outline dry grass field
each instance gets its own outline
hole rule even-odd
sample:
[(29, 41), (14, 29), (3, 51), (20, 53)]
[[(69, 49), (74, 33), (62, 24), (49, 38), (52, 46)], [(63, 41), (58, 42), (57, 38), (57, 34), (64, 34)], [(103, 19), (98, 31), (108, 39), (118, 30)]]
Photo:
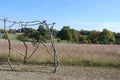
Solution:
[(18, 69), (19, 67), (20, 71), (7, 71), (8, 67), (7, 65), (0, 65), (0, 80), (120, 80), (120, 69), (112, 68), (95, 67), (85, 67), (69, 66), (61, 66), (58, 68), (58, 72), (56, 74), (52, 73), (51, 72), (52, 67), (48, 66), (38, 66), (32, 65), (26, 66), (28, 65), (20, 66), (22, 65), (17, 66), (13, 66), (16, 67)]
[[(58, 70), (56, 74), (52, 73), (53, 68), (54, 67), (48, 64), (53, 62), (52, 55), (53, 55), (51, 46), (50, 44), (46, 44), (48, 48), (51, 52), (51, 54), (49, 54), (46, 50), (43, 45), (40, 44), (39, 48), (38, 49), (31, 59), (27, 62), (31, 64), (23, 65), (22, 62), (23, 57), (17, 52), (24, 54), (25, 50), (23, 43), (19, 42), (12, 42), (12, 48), (16, 50), (12, 51), (12, 56), (11, 61), (13, 66), (16, 71), (9, 71), (10, 69), (8, 65), (6, 63), (7, 58), (8, 46), (7, 42), (0, 41), (0, 80), (120, 80), (120, 46), (118, 45), (103, 45), (97, 44), (99, 45), (91, 44), (56, 44), (56, 46), (58, 54), (58, 59), (60, 64)], [(29, 47), (28, 54), (30, 55), (34, 48), (34, 45), (31, 43), (27, 43), (27, 44)], [(43, 63), (45, 63), (45, 65), (40, 65)], [(14, 51), (17, 50), (18, 52)]]

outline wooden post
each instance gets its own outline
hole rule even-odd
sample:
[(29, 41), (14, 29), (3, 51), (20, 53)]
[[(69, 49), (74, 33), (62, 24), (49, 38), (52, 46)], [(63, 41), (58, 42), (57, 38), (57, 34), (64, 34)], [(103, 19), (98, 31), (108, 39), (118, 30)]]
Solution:
[(4, 27), (5, 35), (8, 41), (9, 48), (8, 57), (7, 55), (8, 60), (7, 58), (8, 62), (8, 63), (12, 71), (13, 71), (13, 68), (10, 61), (11, 53), (11, 42), (8, 36), (6, 28), (6, 20), (8, 19), (4, 18)]
[(54, 55), (54, 71), (52, 72), (56, 73), (58, 65), (57, 53), (56, 48), (54, 42), (53, 35), (52, 34), (52, 30), (51, 29), (53, 29), (53, 27), (55, 23), (52, 24), (52, 26), (50, 30), (49, 26), (45, 21), (45, 26), (47, 27), (51, 40), (51, 44), (53, 49)]
[[(5, 19), (0, 19), (0, 20), (4, 21), (4, 31), (6, 38), (8, 42), (9, 52), (8, 53), (7, 60), (10, 67), (13, 72), (13, 68), (10, 61), (12, 47), (11, 46), (11, 42), (8, 36), (7, 27), (6, 26), (6, 22), (14, 23), (10, 26), (8, 27), (11, 27), (16, 24), (19, 24), (20, 27), (24, 29), (23, 27), (36, 25), (40, 24), (44, 24), (42, 25), (46, 26), (47, 30), (48, 28), (48, 32), (49, 34), (51, 39), (51, 43), (54, 55), (54, 73), (56, 73), (58, 65), (57, 53), (56, 48), (54, 42), (53, 36), (52, 33), (53, 27), (55, 23), (49, 24), (46, 23), (46, 21), (43, 21), (42, 23), (39, 21), (24, 22), (19, 22), (7, 20), (7, 18), (3, 18)], [(23, 63), (26, 63), (28, 59), (32, 58), (31, 57), (35, 52), (38, 48), (40, 43), (39, 42), (37, 46), (32, 53), (31, 53), (29, 57), (28, 55), (28, 47), (29, 47), (25, 41), (24, 39), (23, 43), (25, 47), (25, 53)], [(24, 38), (25, 36), (25, 30), (23, 30), (24, 32)], [(32, 22), (33, 23), (34, 23), (36, 24), (31, 24)], [(50, 53), (48, 49), (47, 51)], [(40, 22), (38, 23), (37, 23), (34, 22)]]
[(23, 41), (25, 48), (25, 53), (24, 57), (23, 64), (26, 64), (26, 62), (28, 51), (28, 47), (25, 41)]
[[(26, 64), (27, 61), (26, 61), (28, 54), (28, 47), (25, 40), (23, 40), (23, 43), (25, 47), (25, 53), (23, 61), (23, 64)], [(23, 29), (24, 35), (24, 39), (25, 37), (25, 27), (26, 27), (28, 23), (27, 22), (24, 28), (22, 22), (19, 22), (20, 25)]]

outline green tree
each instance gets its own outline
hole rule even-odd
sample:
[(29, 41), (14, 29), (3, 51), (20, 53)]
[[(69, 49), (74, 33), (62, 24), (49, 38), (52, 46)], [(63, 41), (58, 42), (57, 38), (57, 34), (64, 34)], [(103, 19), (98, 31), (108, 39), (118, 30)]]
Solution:
[(4, 29), (0, 29), (0, 32), (3, 33), (4, 33)]
[(120, 44), (120, 33), (115, 33), (115, 37), (117, 45), (118, 44)]
[(87, 41), (88, 37), (87, 35), (81, 35), (80, 33), (79, 38), (79, 43), (88, 43), (88, 39)]
[[(47, 32), (43, 25), (40, 25), (38, 29), (36, 30), (32, 28), (22, 28), (21, 31), (23, 34), (22, 35), (18, 35), (17, 38), (18, 40), (27, 40), (31, 41), (32, 40), (34, 42), (41, 42), (39, 41), (44, 42), (46, 42), (46, 38), (45, 40), (47, 33)], [(26, 39), (24, 39), (24, 38), (25, 38)]]
[(23, 33), (29, 33), (29, 34), (34, 32), (36, 30), (32, 28), (22, 28), (21, 31)]
[(71, 29), (72, 41), (73, 42), (78, 42), (79, 38), (79, 34), (78, 31), (74, 30), (75, 29)]
[(32, 28), (22, 28), (21, 30), (22, 34), (23, 32), (25, 37), (26, 36), (30, 38), (32, 38), (33, 33), (37, 31), (36, 30)]
[(59, 31), (55, 29), (53, 29), (52, 33), (55, 38), (56, 38)]
[(98, 31), (92, 30), (94, 31), (90, 31), (89, 36), (90, 41), (91, 39), (91, 43), (99, 43), (100, 32)]
[(91, 40), (89, 38), (90, 31), (86, 30), (81, 30), (79, 33), (79, 42), (81, 43), (85, 43), (86, 44), (91, 43)]
[(10, 29), (9, 28), (8, 33), (11, 33), (16, 34), (16, 30), (14, 29)]
[(57, 36), (62, 40), (67, 40), (68, 42), (72, 40), (72, 38), (71, 31), (69, 26), (64, 26), (59, 32)]
[[(41, 24), (37, 30), (38, 31), (36, 35), (37, 39), (37, 41), (39, 41), (46, 42), (46, 41), (48, 38), (48, 32), (46, 28), (42, 25)], [(46, 38), (47, 38), (47, 39), (46, 40)]]
[(103, 29), (103, 30), (100, 35), (100, 40), (99, 38), (101, 44), (102, 43), (107, 44), (110, 43), (114, 43), (115, 41), (115, 37), (113, 32), (106, 29)]
[(89, 35), (90, 33), (90, 31), (86, 30), (82, 30), (84, 29), (80, 30), (80, 34), (83, 35)]
[(37, 32), (38, 30), (40, 34), (38, 35), (45, 36), (47, 33), (47, 29), (42, 25), (41, 24), (37, 30)]

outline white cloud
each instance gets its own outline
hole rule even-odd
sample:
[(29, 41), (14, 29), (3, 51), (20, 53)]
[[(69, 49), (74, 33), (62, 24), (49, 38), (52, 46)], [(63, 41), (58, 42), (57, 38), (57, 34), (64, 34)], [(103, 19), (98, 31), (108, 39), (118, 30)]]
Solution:
[(95, 22), (97, 23), (91, 22), (72, 22), (73, 26), (77, 26), (74, 28), (81, 29), (94, 30), (92, 29), (96, 30), (100, 30), (100, 31), (105, 28), (112, 31), (116, 32), (120, 32), (120, 22)]

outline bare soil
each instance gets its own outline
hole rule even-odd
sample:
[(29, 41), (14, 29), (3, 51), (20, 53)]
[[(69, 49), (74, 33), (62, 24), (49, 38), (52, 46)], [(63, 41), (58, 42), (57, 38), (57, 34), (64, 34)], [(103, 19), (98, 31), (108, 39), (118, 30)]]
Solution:
[(120, 80), (120, 69), (118, 68), (112, 68), (96, 67), (84, 67), (68, 66), (59, 66), (57, 73), (52, 73), (53, 68), (52, 66), (48, 66), (32, 65), (14, 65), (15, 71), (10, 71), (10, 69), (8, 65), (0, 65), (0, 80)]

